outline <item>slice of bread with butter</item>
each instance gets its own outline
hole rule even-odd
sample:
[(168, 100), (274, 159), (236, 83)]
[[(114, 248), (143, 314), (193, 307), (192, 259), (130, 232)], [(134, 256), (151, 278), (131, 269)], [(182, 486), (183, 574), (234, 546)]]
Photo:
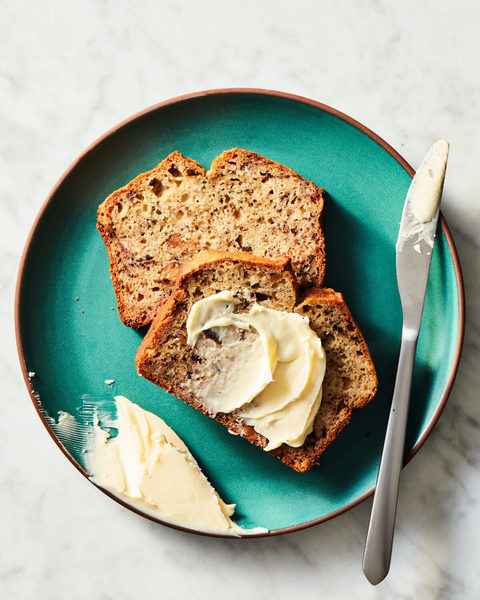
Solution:
[(226, 427), (229, 431), (270, 452), (296, 471), (303, 472), (310, 469), (349, 421), (353, 410), (369, 403), (377, 390), (377, 377), (366, 343), (341, 294), (329, 289), (314, 289), (308, 292), (301, 302), (297, 303), (297, 281), (289, 258), (268, 259), (245, 253), (205, 252), (183, 267), (174, 290), (157, 314), (137, 353), (136, 363), (139, 374), (159, 385)]

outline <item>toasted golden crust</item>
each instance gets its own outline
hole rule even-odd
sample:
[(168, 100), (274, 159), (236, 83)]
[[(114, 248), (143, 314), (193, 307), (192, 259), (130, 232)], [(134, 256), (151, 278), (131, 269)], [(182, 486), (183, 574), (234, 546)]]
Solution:
[(301, 285), (321, 284), (325, 271), (325, 246), (321, 220), (324, 202), (322, 190), (290, 169), (252, 152), (236, 148), (225, 152), (215, 159), (208, 174), (199, 164), (177, 152), (171, 153), (153, 169), (141, 174), (112, 194), (100, 205), (97, 215), (97, 227), (108, 250), (112, 280), (122, 321), (131, 327), (141, 327), (151, 322), (159, 306), (170, 294), (183, 265), (199, 252), (211, 248), (221, 251), (244, 251), (271, 258), (284, 255), (290, 256), (293, 270)]
[[(199, 253), (183, 265), (176, 283), (179, 286), (196, 272), (207, 269), (224, 262), (241, 263), (251, 267), (265, 268), (272, 271), (291, 273), (291, 265), (289, 257), (277, 257), (273, 259), (255, 256), (246, 252), (230, 252), (212, 251), (204, 251)], [(292, 284), (296, 286), (296, 281), (292, 273), (291, 277)]]

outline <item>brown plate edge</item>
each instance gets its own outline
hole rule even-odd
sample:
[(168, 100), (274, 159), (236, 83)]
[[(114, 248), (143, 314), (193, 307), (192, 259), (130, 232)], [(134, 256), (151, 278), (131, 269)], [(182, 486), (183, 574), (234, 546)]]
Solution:
[[(73, 458), (55, 435), (42, 411), (28, 375), (20, 332), (20, 292), (23, 281), (25, 262), (33, 237), (47, 207), (67, 177), (85, 157), (101, 143), (124, 126), (149, 113), (169, 105), (209, 95), (234, 94), (253, 94), (280, 97), (312, 106), (330, 114), (340, 119), (361, 131), (378, 144), (396, 160), (410, 176), (414, 177), (415, 171), (399, 153), (383, 139), (363, 124), (346, 114), (323, 103), (299, 95), (273, 90), (258, 88), (218, 88), (181, 95), (157, 103), (123, 120), (99, 137), (70, 164), (48, 195), (30, 229), (19, 263), (15, 293), (14, 309), (16, 344), (22, 373), (31, 399), (37, 413), (51, 437), (69, 461), (90, 481), (86, 472)], [(458, 253), (450, 229), (441, 215), (441, 226), (451, 253), (454, 265), (458, 296), (458, 315), (460, 330), (448, 381), (438, 406), (427, 427), (406, 458), (405, 465), (409, 463), (425, 443), (439, 419), (445, 407), (457, 374), (463, 345), (465, 330), (465, 295), (462, 270)], [(373, 494), (375, 486), (352, 502), (337, 510), (318, 518), (293, 526), (250, 535), (234, 536), (200, 531), (163, 521), (146, 514), (125, 502), (101, 487), (95, 487), (126, 508), (150, 520), (175, 529), (197, 535), (220, 538), (235, 539), (249, 539), (269, 537), (300, 531), (328, 521), (346, 512), (361, 503)]]

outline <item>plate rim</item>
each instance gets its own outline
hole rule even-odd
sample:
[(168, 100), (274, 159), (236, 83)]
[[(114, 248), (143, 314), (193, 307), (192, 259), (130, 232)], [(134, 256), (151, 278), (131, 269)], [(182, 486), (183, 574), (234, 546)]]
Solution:
[[(272, 537), (303, 530), (328, 521), (348, 511), (363, 502), (373, 494), (375, 485), (353, 501), (321, 517), (290, 526), (259, 533), (236, 536), (197, 530), (161, 520), (145, 513), (129, 504), (107, 490), (93, 483), (88, 477), (87, 473), (67, 451), (53, 431), (41, 407), (28, 374), (21, 331), (21, 317), (20, 313), (21, 295), (25, 272), (25, 265), (33, 238), (48, 206), (67, 178), (86, 157), (100, 144), (125, 126), (148, 114), (170, 105), (184, 102), (192, 99), (215, 95), (248, 94), (283, 98), (313, 107), (338, 118), (362, 132), (375, 142), (394, 158), (412, 178), (415, 174), (415, 170), (390, 144), (372, 130), (347, 114), (322, 102), (298, 94), (263, 88), (237, 87), (215, 88), (178, 95), (158, 102), (122, 120), (98, 137), (71, 162), (52, 188), (43, 202), (31, 226), (25, 242), (18, 266), (15, 290), (14, 309), (15, 332), (17, 352), (24, 381), (36, 412), (50, 436), (64, 455), (85, 478), (102, 492), (124, 507), (152, 521), (181, 531), (203, 536), (232, 539), (246, 539)], [(404, 465), (408, 464), (423, 446), (431, 434), (445, 407), (458, 371), (465, 334), (465, 294), (462, 270), (460, 260), (452, 234), (442, 214), (440, 214), (440, 222), (453, 262), (457, 294), (459, 331), (448, 378), (437, 407), (424, 431), (406, 457)]]

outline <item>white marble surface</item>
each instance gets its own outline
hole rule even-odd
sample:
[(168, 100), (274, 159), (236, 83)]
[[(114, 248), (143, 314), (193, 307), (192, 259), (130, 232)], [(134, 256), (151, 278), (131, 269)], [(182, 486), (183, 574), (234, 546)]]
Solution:
[[(479, 266), (480, 192), (480, 71), (478, 67), (480, 10), (477, 2), (298, 1), (186, 2), (180, 0), (141, 2), (109, 1), (41, 2), (11, 0), (0, 4), (0, 311), (2, 400), (0, 404), (0, 597), (12, 599), (91, 600), (154, 598), (262, 598), (434, 600), (476, 599), (480, 597), (480, 415), (478, 362), (480, 338)], [(391, 574), (378, 588), (371, 588), (361, 574), (361, 554), (369, 512), (369, 502), (325, 525), (291, 536), (241, 543), (188, 536), (150, 523), (118, 507), (81, 478), (50, 441), (34, 413), (19, 374), (12, 322), (14, 280), (19, 256), (30, 224), (48, 191), (72, 159), (98, 135), (124, 117), (159, 100), (194, 89), (242, 85), (282, 89), (317, 98), (358, 118), (393, 144), (415, 166), (432, 140), (443, 135), (453, 143), (444, 211), (452, 227), (464, 265), (468, 316), (464, 357), (451, 399), (430, 441), (406, 470), (402, 479), (398, 527)]]

